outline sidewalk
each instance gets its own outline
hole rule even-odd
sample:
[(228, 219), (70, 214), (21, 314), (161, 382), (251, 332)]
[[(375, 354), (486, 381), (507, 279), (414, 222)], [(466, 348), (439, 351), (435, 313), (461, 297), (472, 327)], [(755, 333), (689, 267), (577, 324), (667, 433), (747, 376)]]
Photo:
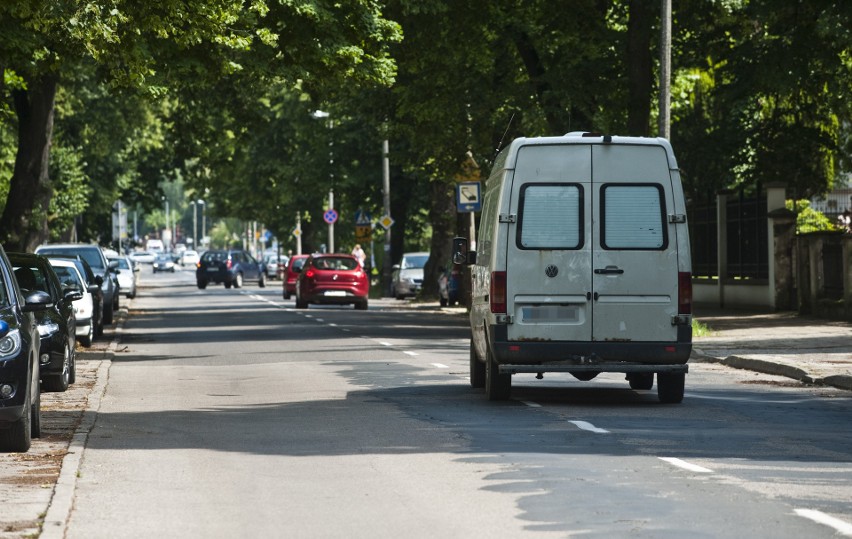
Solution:
[(807, 383), (830, 386), (852, 391), (852, 323), (799, 316), (796, 312), (760, 312), (699, 306), (694, 306), (694, 318), (711, 328), (710, 336), (694, 338), (692, 361), (708, 361), (717, 362), (733, 367), (788, 377)]

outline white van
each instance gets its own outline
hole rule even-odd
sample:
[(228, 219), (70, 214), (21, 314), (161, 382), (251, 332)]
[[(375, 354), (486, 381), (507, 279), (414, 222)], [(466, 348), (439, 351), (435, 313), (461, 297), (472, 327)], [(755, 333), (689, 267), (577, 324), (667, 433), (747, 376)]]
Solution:
[(485, 187), (477, 250), (469, 253), (466, 238), (454, 239), (454, 261), (472, 264), (470, 380), (472, 387), (485, 387), (489, 400), (509, 399), (513, 373), (569, 372), (580, 380), (590, 380), (602, 372), (624, 372), (632, 389), (652, 389), (656, 373), (660, 402), (681, 403), (691, 346), (691, 265), (684, 197), (678, 167), (669, 142), (663, 139), (604, 136), (587, 133), (570, 133), (562, 137), (518, 138), (499, 154)]

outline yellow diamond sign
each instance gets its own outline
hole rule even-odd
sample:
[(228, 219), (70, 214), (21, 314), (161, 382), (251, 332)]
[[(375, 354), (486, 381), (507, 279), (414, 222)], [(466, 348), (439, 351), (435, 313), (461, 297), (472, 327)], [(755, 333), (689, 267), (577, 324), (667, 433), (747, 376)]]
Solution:
[(394, 224), (394, 220), (388, 215), (386, 215), (381, 218), (379, 222), (383, 228), (387, 230), (388, 229)]

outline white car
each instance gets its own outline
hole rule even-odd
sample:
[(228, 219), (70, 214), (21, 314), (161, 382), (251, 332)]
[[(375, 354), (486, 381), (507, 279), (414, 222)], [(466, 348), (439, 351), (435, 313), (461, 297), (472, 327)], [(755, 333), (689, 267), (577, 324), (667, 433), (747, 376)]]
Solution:
[(138, 264), (143, 263), (152, 264), (156, 258), (157, 255), (151, 251), (135, 251), (129, 254), (129, 258), (134, 262)]
[(118, 277), (120, 291), (128, 298), (132, 299), (136, 295), (138, 275), (137, 274), (140, 270), (132, 260), (126, 256), (119, 256), (109, 259), (118, 261)]
[(194, 266), (200, 261), (200, 257), (197, 251), (193, 250), (185, 250), (180, 257), (180, 264), (183, 266)]
[(66, 289), (73, 288), (82, 292), (82, 298), (73, 302), (76, 325), (76, 337), (84, 347), (90, 347), (94, 338), (96, 322), (95, 318), (93, 294), (89, 292), (86, 280), (80, 273), (73, 261), (55, 258), (50, 258), (49, 262), (60, 281), (64, 293)]

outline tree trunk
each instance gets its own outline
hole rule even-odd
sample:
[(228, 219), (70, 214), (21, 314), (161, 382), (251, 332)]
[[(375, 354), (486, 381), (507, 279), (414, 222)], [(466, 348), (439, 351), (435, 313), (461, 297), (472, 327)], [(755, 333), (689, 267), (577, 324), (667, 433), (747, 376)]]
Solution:
[(4, 243), (9, 251), (32, 251), (48, 238), (47, 219), (52, 192), (48, 172), (48, 164), (53, 128), (55, 98), (57, 79), (55, 75), (46, 75), (36, 80), (28, 81), (28, 90), (13, 90), (14, 107), (18, 122), (18, 147), (13, 175), (11, 179), (9, 193), (0, 222), (0, 230), (4, 236)]
[(450, 263), (452, 243), (452, 238), (456, 230), (455, 181), (436, 179), (431, 182), (431, 202), (429, 219), (432, 226), (432, 234), (430, 246), (430, 257), (424, 269), (424, 279), (421, 293), (423, 297), (434, 299), (438, 297), (438, 280), (442, 267)]
[(651, 0), (629, 0), (629, 17), (627, 33), (628, 101), (627, 135), (635, 136), (650, 136), (650, 127), (651, 96), (653, 85), (653, 78), (651, 44), (652, 28), (655, 14)]

